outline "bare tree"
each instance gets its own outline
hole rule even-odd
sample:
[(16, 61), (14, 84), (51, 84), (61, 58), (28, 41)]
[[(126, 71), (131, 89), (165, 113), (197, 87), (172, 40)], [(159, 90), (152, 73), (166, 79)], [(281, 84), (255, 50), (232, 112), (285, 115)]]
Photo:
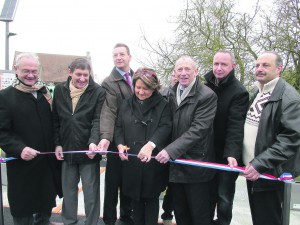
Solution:
[(278, 1), (274, 2), (276, 7), (264, 19), (266, 22), (264, 36), (265, 41), (267, 49), (272, 49), (278, 52), (283, 58), (285, 62), (284, 67), (283, 77), (289, 82), (298, 90), (300, 90), (300, 0), (289, 0), (287, 1)]
[(161, 41), (156, 44), (151, 43), (144, 33), (143, 38), (143, 46), (147, 51), (151, 60), (150, 65), (158, 70), (163, 77), (169, 76), (174, 66), (175, 60), (181, 55), (189, 55), (194, 57), (200, 65), (200, 76), (211, 70), (214, 53), (222, 49), (226, 49), (230, 50), (235, 54), (236, 60), (238, 66), (236, 72), (237, 76), (245, 86), (251, 87), (253, 83), (253, 66), (258, 53), (267, 50), (275, 50), (279, 52), (285, 60), (285, 69), (283, 76), (299, 90), (300, 69), (299, 58), (300, 51), (299, 36), (300, 23), (299, 8), (299, 0), (276, 1), (275, 7), (267, 13), (261, 10), (261, 2), (257, 0), (254, 8), (245, 13), (241, 13), (236, 10), (236, 1), (228, 0), (187, 0), (185, 9), (181, 11), (176, 20), (177, 28), (174, 32), (175, 41), (171, 42), (166, 40)]

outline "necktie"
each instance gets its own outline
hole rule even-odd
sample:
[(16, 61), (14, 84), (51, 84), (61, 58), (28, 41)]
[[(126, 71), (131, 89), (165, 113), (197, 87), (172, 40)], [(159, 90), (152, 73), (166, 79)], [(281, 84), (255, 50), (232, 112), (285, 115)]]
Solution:
[(129, 73), (125, 73), (125, 77), (126, 83), (130, 86), (132, 93), (133, 91), (133, 89), (132, 84), (129, 78)]
[(180, 89), (180, 96), (181, 96), (184, 90), (182, 89)]

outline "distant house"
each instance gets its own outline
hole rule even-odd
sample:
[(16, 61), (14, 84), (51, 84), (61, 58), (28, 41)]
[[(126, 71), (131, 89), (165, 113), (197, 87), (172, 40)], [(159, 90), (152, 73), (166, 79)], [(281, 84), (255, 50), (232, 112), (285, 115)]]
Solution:
[[(36, 53), (39, 57), (39, 58), (41, 65), (40, 77), (47, 85), (52, 84), (56, 84), (67, 80), (68, 76), (68, 67), (73, 60), (79, 57), (83, 57), (88, 59), (91, 64), (92, 69), (92, 65), (90, 54), (88, 51), (86, 56), (64, 55), (53, 54), (41, 53)], [(22, 52), (15, 52), (14, 61), (15, 63), (15, 59), (17, 55), (21, 53)], [(93, 69), (90, 74), (93, 76)]]

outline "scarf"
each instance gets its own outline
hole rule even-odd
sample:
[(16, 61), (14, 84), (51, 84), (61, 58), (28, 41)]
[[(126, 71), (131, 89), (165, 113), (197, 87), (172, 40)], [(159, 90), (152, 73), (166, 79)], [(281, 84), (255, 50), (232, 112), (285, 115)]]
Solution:
[(38, 81), (32, 86), (27, 85), (25, 84), (17, 78), (15, 78), (15, 79), (12, 83), (12, 87), (16, 88), (16, 89), (21, 91), (25, 93), (33, 93), (39, 91), (42, 93), (50, 105), (51, 108), (52, 106), (52, 97), (50, 92), (46, 85), (42, 80), (38, 79)]
[[(180, 105), (180, 104), (188, 95), (196, 81), (196, 77), (188, 86), (188, 87), (184, 88), (180, 85), (182, 84), (179, 84), (176, 91), (177, 92), (176, 94), (176, 98), (178, 106)], [(182, 90), (183, 89), (183, 93), (182, 93), (180, 97), (180, 90)]]
[(73, 84), (71, 79), (69, 85), (70, 90), (70, 94), (72, 101), (72, 110), (74, 114), (75, 109), (80, 98), (83, 93), (84, 93), (88, 86), (88, 84), (84, 87), (80, 89), (76, 88)]

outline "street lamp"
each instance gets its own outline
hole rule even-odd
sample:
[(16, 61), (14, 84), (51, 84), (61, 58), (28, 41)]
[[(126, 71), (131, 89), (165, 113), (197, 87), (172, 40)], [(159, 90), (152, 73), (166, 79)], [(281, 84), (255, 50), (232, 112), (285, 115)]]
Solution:
[(10, 33), (9, 30), (9, 22), (12, 22), (14, 18), (19, 0), (5, 0), (5, 1), (0, 17), (0, 21), (2, 21), (6, 23), (5, 40), (5, 69), (8, 70), (9, 70), (9, 37), (12, 36), (17, 35), (14, 33)]
[(5, 53), (5, 70), (9, 70), (9, 38), (10, 36), (14, 36), (18, 34), (14, 33), (10, 33), (9, 30), (9, 22), (6, 22), (5, 40), (5, 50), (6, 48)]

